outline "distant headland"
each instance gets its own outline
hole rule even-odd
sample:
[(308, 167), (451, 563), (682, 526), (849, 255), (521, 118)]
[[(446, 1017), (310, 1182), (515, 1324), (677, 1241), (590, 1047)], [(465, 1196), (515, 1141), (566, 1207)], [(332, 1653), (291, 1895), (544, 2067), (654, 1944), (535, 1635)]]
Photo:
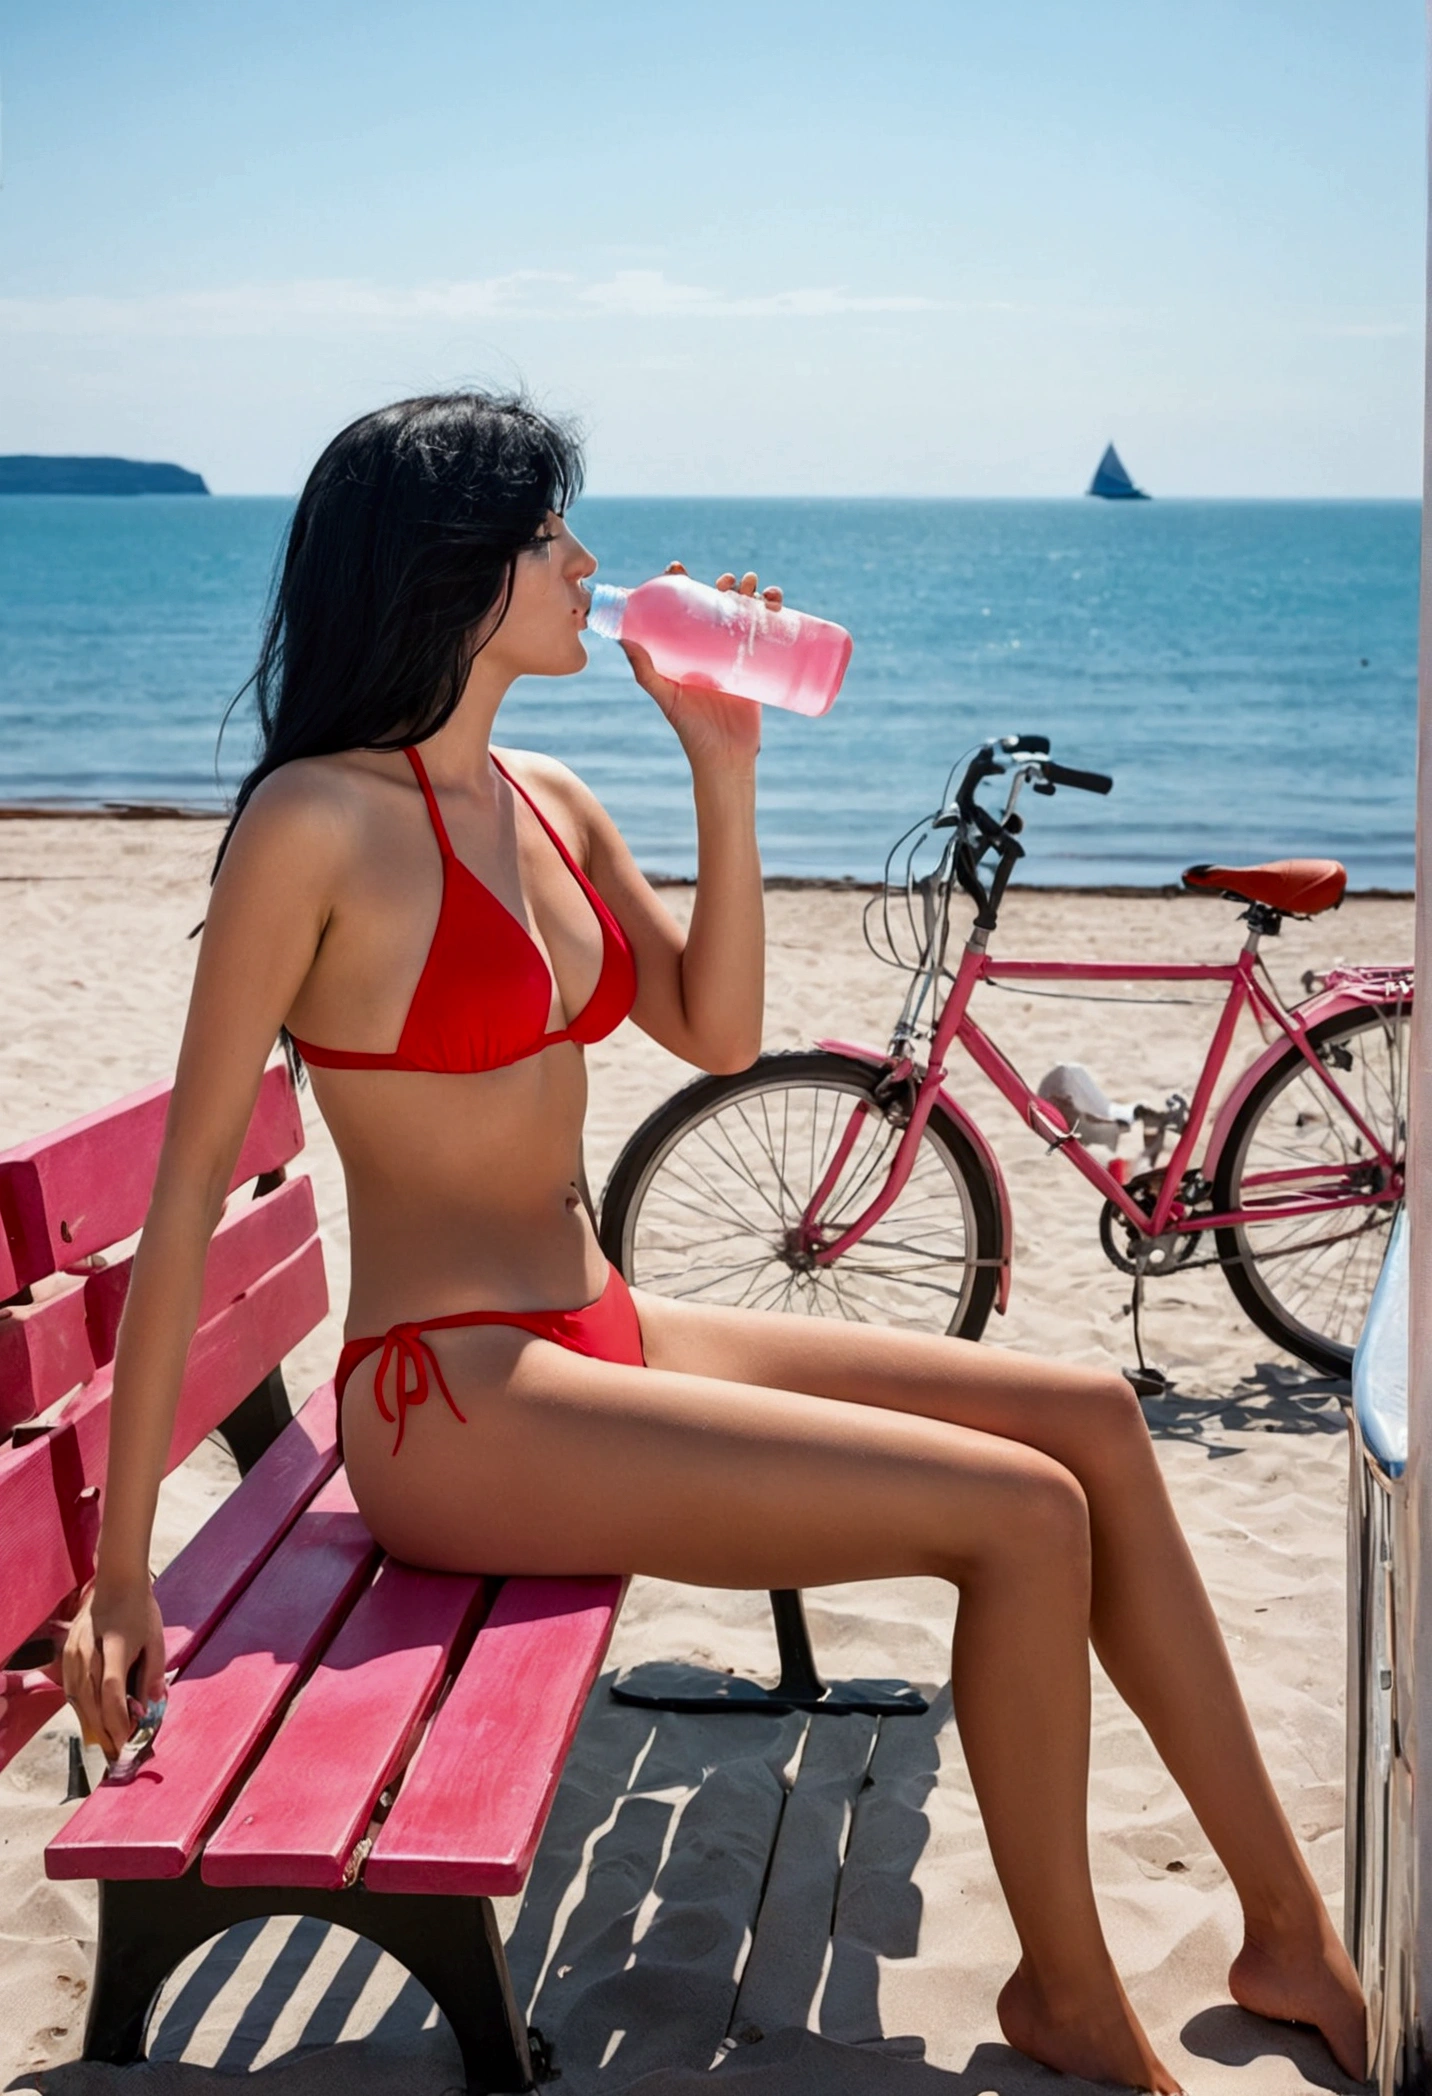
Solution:
[(208, 496), (209, 491), (202, 476), (170, 463), (143, 462), (111, 457), (0, 455), (0, 494), (105, 495), (129, 496), (151, 494)]

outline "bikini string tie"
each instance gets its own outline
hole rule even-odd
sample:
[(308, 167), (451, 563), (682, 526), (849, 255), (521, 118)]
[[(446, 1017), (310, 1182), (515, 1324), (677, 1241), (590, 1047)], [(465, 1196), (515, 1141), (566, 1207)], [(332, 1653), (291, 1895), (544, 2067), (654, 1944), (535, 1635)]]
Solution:
[[(385, 1334), (374, 1387), (377, 1404), (383, 1420), (398, 1427), (393, 1452), (395, 1456), (401, 1447), (407, 1408), (426, 1402), (432, 1378), (457, 1421), (467, 1423), (447, 1384), (438, 1359), (424, 1337), (422, 1324), (395, 1324)], [(391, 1369), (393, 1373), (393, 1395), (397, 1411), (390, 1410), (385, 1391)]]

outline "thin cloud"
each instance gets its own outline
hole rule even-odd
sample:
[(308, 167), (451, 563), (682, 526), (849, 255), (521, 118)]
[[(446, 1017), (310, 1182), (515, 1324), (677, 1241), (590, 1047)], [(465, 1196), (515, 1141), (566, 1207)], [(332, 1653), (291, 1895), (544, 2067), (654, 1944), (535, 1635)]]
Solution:
[(707, 287), (674, 283), (658, 270), (632, 269), (619, 271), (607, 280), (587, 285), (575, 295), (579, 305), (608, 313), (644, 317), (708, 317), (735, 318), (798, 317), (819, 318), (852, 313), (905, 313), (950, 310), (950, 301), (915, 295), (860, 295), (839, 287), (806, 287), (757, 296), (733, 296)]
[(0, 334), (82, 336), (233, 336), (343, 332), (392, 333), (437, 323), (460, 324), (499, 319), (553, 319), (642, 317), (753, 320), (777, 318), (824, 319), (846, 315), (907, 314), (952, 310), (951, 302), (921, 295), (854, 293), (843, 287), (804, 287), (753, 296), (671, 281), (658, 270), (628, 269), (594, 281), (563, 272), (523, 270), (489, 278), (446, 281), (401, 287), (357, 279), (316, 279), (126, 297), (82, 295), (41, 298), (0, 298)]
[(1330, 324), (1319, 327), (1313, 331), (1326, 338), (1375, 340), (1403, 338), (1414, 334), (1421, 335), (1421, 322), (1393, 321), (1369, 321)]
[(226, 335), (322, 332), (332, 330), (394, 331), (432, 320), (465, 321), (541, 310), (573, 280), (554, 272), (522, 271), (491, 278), (394, 288), (356, 279), (317, 279), (131, 297), (74, 296), (38, 299), (0, 298), (0, 332), (15, 334)]

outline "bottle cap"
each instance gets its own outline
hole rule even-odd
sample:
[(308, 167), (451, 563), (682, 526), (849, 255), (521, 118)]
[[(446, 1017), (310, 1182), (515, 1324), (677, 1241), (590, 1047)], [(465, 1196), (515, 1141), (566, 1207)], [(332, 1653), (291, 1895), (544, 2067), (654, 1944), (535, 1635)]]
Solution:
[(589, 585), (590, 604), (587, 621), (587, 628), (615, 641), (620, 636), (625, 608), (630, 591), (613, 585), (596, 583)]

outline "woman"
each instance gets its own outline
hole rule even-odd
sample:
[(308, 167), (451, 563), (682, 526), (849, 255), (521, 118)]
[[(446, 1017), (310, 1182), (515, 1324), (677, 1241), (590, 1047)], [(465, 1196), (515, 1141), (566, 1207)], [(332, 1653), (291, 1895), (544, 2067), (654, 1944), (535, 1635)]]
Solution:
[(938, 1573), (960, 1589), (951, 1678), (961, 1738), (1023, 1954), (998, 2003), (1005, 2037), (1048, 2066), (1145, 2089), (1175, 2091), (1125, 1999), (1100, 1932), (1086, 1857), (1089, 1643), (1145, 1725), (1239, 1889), (1247, 1932), (1229, 1984), (1247, 2008), (1318, 2024), (1344, 2067), (1364, 2070), (1363, 2010), (1355, 1979), (1264, 1772), (1223, 1646), (1127, 1383), (953, 1340), (631, 1296), (601, 1256), (580, 1187), (585, 1043), (631, 1014), (660, 1044), (707, 1071), (742, 1069), (761, 1048), (764, 937), (753, 803), (759, 708), (669, 683), (632, 647), (635, 676), (671, 722), (692, 768), (700, 868), (690, 927), (683, 933), (645, 883), (609, 817), (578, 779), (552, 759), (489, 746), (500, 701), (516, 676), (578, 672), (592, 559), (565, 522), (580, 466), (571, 438), (521, 402), (466, 394), (406, 401), (356, 422), (329, 445), (299, 501), (257, 678), (264, 753), (242, 789), (213, 890), (152, 1204), (135, 1267), (116, 1360), (110, 1465), (96, 1580), (65, 1653), (68, 1693), (111, 1754), (129, 1734), (125, 1680), (136, 1660), (146, 1696), (162, 1687), (162, 1633), (146, 1567), (154, 1505), (212, 1231), (275, 1035), (289, 1028), (345, 1165), (353, 1256), (340, 1422), (355, 1499), (385, 1549), (424, 1567), (557, 1574), (621, 1569), (706, 1585), (780, 1589), (883, 1576)]

